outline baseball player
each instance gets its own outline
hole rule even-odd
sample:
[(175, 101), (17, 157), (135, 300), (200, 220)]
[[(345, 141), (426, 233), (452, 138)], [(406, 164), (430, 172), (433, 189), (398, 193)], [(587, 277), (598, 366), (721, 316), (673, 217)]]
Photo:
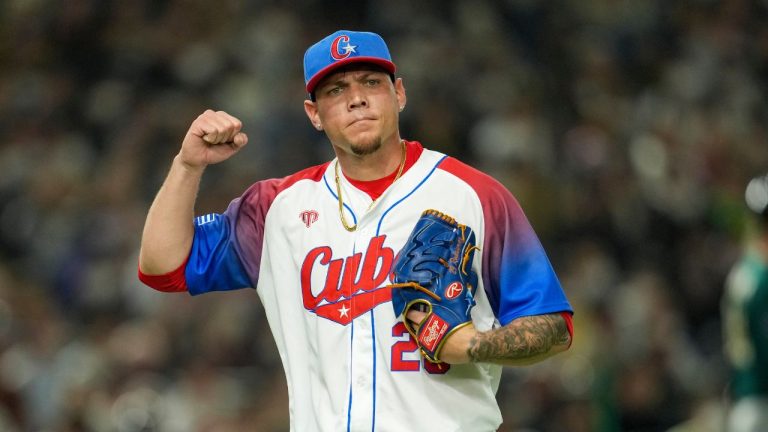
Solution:
[(729, 413), (727, 430), (733, 432), (755, 432), (768, 430), (768, 174), (751, 179), (746, 189), (746, 201), (754, 216), (755, 225), (748, 242), (746, 252), (733, 267), (726, 282), (726, 289), (722, 304), (722, 311), (727, 358), (731, 366), (730, 394), (733, 402)]
[[(327, 135), (337, 158), (285, 177), (255, 182), (222, 213), (194, 217), (193, 208), (204, 168), (232, 157), (248, 142), (239, 120), (222, 111), (206, 111), (194, 120), (148, 213), (140, 252), (139, 277), (145, 284), (162, 291), (196, 294), (253, 287), (262, 301), (286, 374), (290, 403), (290, 422), (292, 431), (495, 431), (503, 421), (495, 397), (503, 365), (529, 365), (569, 348), (572, 336), (572, 310), (540, 242), (513, 196), (497, 181), (455, 159), (400, 137), (398, 119), (407, 102), (405, 87), (382, 37), (370, 32), (337, 31), (308, 48), (304, 57), (305, 86), (309, 96), (303, 106), (312, 125)], [(423, 278), (422, 264), (428, 261), (429, 273), (439, 277)]]

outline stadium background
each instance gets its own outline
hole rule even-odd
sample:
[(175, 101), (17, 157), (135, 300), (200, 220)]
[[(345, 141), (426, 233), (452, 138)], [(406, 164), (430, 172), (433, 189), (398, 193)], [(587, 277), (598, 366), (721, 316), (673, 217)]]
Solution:
[(576, 309), (576, 338), (572, 351), (530, 369), (506, 369), (499, 395), (508, 431), (716, 431), (726, 402), (727, 370), (722, 353), (719, 307), (724, 277), (739, 252), (744, 226), (742, 191), (748, 178), (767, 169), (768, 2), (753, 0), (561, 0), (339, 1), (67, 0), (5, 0), (0, 6), (0, 431), (287, 431), (287, 399), (282, 369), (256, 296), (250, 291), (194, 297), (158, 294), (136, 280), (137, 251), (144, 215), (191, 120), (206, 107), (227, 110), (243, 120), (251, 143), (237, 158), (207, 171), (197, 211), (219, 211), (255, 179), (283, 175), (330, 158), (330, 145), (305, 121), (300, 60), (308, 44), (338, 28), (371, 29), (387, 38), (410, 98), (403, 116), (403, 136), (465, 160), (497, 177), (516, 194), (537, 230)]

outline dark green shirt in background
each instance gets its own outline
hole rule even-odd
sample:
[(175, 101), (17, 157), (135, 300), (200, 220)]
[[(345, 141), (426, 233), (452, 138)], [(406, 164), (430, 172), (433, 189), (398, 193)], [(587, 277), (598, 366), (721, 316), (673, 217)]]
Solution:
[(731, 395), (735, 401), (748, 396), (768, 397), (768, 263), (755, 251), (750, 251), (734, 266), (728, 278), (723, 305), (724, 331), (726, 354), (732, 368), (731, 383)]

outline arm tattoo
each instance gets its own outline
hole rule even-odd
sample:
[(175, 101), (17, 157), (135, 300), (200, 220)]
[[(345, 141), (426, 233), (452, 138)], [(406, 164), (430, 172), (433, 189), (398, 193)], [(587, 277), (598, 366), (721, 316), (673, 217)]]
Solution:
[(570, 338), (565, 321), (559, 313), (518, 318), (506, 326), (487, 332), (479, 333), (471, 340), (467, 352), (472, 362), (490, 362), (502, 360), (523, 360), (546, 354), (551, 350), (553, 346), (567, 344)]

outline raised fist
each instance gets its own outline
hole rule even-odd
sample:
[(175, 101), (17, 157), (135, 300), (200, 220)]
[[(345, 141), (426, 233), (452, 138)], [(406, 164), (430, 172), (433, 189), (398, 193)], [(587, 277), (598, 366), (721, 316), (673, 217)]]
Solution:
[(179, 156), (182, 162), (191, 167), (200, 168), (226, 160), (248, 143), (247, 134), (241, 132), (243, 122), (223, 111), (207, 110), (193, 121), (184, 139)]

